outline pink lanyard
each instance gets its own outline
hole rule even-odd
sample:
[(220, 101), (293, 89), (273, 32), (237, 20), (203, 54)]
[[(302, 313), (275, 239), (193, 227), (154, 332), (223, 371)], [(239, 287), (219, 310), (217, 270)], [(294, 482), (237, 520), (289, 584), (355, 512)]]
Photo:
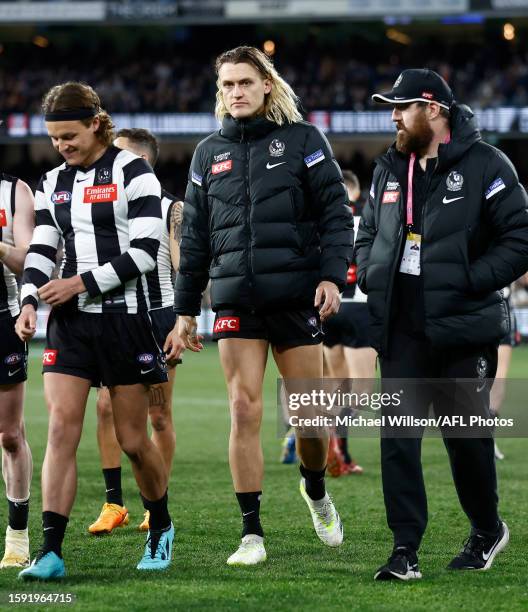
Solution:
[[(406, 220), (408, 229), (412, 226), (413, 222), (413, 182), (414, 168), (416, 157), (416, 153), (411, 153), (409, 161), (408, 172), (407, 197), (406, 214)], [(448, 144), (451, 139), (451, 134), (449, 133), (444, 141), (444, 144)]]

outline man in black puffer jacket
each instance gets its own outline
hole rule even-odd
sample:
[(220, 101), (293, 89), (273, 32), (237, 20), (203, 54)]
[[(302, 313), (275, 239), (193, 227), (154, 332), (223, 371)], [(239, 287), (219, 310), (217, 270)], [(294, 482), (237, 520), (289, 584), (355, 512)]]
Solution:
[[(508, 318), (501, 290), (528, 270), (528, 231), (527, 196), (510, 161), (499, 150), (483, 142), (470, 108), (455, 103), (449, 85), (434, 71), (414, 69), (403, 71), (390, 92), (373, 95), (373, 100), (393, 104), (393, 119), (398, 130), (396, 143), (377, 161), (368, 205), (364, 211), (356, 243), (359, 287), (368, 294), (371, 344), (379, 353), (384, 390), (402, 389), (402, 385), (389, 379), (487, 379), (487, 385), (477, 384), (474, 400), (483, 414), (488, 414), (490, 384), (495, 376), (498, 341), (507, 332)], [(459, 499), (473, 530), (462, 552), (448, 565), (452, 569), (488, 569), (497, 553), (508, 544), (508, 529), (498, 516), (493, 438), (450, 437), (443, 431)], [(376, 573), (376, 579), (420, 578), (416, 555), (427, 521), (427, 505), (420, 461), (421, 431), (411, 438), (393, 438), (383, 430), (381, 443), (383, 484), (388, 523), (394, 535), (394, 551), (387, 564)], [(422, 417), (431, 402), (436, 414), (469, 414), (468, 400), (460, 401), (467, 389), (452, 387), (452, 394), (431, 385), (411, 390), (418, 399), (412, 409)], [(409, 409), (410, 402), (401, 402), (400, 415)]]
[[(243, 520), (242, 545), (228, 560), (229, 565), (252, 565), (266, 560), (259, 511), (263, 473), (260, 428), (262, 413), (262, 384), (269, 344), (282, 378), (322, 379), (322, 321), (339, 309), (339, 290), (344, 287), (352, 251), (353, 224), (342, 176), (326, 139), (316, 127), (303, 121), (296, 105), (296, 96), (263, 53), (252, 47), (240, 47), (222, 54), (217, 60), (218, 88), (216, 113), (223, 126), (199, 144), (192, 160), (185, 201), (179, 274), (176, 283), (175, 311), (180, 315), (177, 332), (190, 350), (201, 350), (194, 317), (199, 313), (202, 294), (211, 277), (211, 302), (216, 315), (213, 338), (219, 341), (219, 351), (228, 389), (231, 410), (230, 463), (233, 481)], [(328, 438), (298, 438), (298, 448), (301, 459), (301, 492), (310, 509), (317, 534), (330, 547), (342, 543), (342, 524), (324, 485)]]

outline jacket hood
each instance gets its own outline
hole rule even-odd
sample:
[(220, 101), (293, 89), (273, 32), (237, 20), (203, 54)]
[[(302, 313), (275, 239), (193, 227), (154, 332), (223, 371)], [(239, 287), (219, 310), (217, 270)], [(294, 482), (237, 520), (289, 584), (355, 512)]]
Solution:
[[(451, 108), (451, 117), (450, 121), (451, 133), (451, 139), (449, 143), (439, 145), (438, 154), (438, 172), (442, 172), (457, 163), (463, 156), (471, 146), (482, 139), (474, 114), (468, 106), (464, 105), (454, 104)], [(390, 167), (399, 166), (404, 160), (407, 164), (408, 156), (401, 153), (396, 149), (395, 142), (389, 148), (386, 154), (380, 157), (379, 160), (382, 164)]]
[(236, 141), (252, 140), (264, 137), (279, 126), (275, 123), (261, 116), (245, 119), (235, 119), (230, 115), (226, 115), (222, 121), (222, 126), (220, 131), (221, 135), (231, 140)]

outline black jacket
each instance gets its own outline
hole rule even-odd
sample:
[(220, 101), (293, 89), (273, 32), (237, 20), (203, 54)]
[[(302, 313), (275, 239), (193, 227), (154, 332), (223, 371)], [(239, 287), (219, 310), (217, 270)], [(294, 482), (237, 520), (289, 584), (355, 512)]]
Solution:
[(302, 122), (280, 126), (263, 118), (238, 121), (227, 115), (220, 129), (198, 144), (191, 165), (185, 200), (179, 271), (176, 283), (175, 311), (180, 314), (193, 315), (199, 314), (201, 297), (210, 276), (212, 309), (233, 307), (255, 311), (282, 310), (312, 306), (316, 287), (321, 280), (333, 281), (342, 289), (346, 280), (347, 267), (352, 254), (352, 218), (341, 173), (327, 140), (315, 126)]
[[(439, 146), (438, 161), (430, 182), (422, 217), (421, 277), (423, 285), (424, 330), (433, 347), (495, 343), (508, 331), (509, 321), (500, 290), (528, 270), (528, 198), (510, 161), (501, 151), (482, 141), (472, 111), (467, 106), (455, 106), (452, 113), (450, 143)], [(356, 242), (359, 287), (368, 294), (371, 345), (382, 354), (387, 353), (390, 315), (394, 281), (406, 232), (405, 227), (408, 157), (399, 153), (394, 145), (376, 163), (370, 197), (362, 217)], [(398, 191), (399, 197), (387, 195), (390, 191)]]

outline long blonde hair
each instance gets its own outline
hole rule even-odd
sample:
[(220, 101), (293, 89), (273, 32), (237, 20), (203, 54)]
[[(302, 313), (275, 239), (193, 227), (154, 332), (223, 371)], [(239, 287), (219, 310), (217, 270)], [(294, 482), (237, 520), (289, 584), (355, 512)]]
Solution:
[[(291, 87), (278, 73), (269, 57), (257, 48), (248, 46), (240, 46), (223, 53), (216, 58), (215, 67), (217, 76), (222, 65), (226, 63), (247, 63), (254, 67), (263, 79), (269, 79), (271, 83), (271, 91), (265, 95), (264, 106), (264, 113), (267, 119), (281, 126), (284, 122), (293, 123), (302, 121), (303, 117), (297, 107), (299, 99)], [(220, 80), (217, 78), (217, 87), (215, 113), (217, 119), (221, 121), (229, 112), (226, 107), (223, 98)]]

